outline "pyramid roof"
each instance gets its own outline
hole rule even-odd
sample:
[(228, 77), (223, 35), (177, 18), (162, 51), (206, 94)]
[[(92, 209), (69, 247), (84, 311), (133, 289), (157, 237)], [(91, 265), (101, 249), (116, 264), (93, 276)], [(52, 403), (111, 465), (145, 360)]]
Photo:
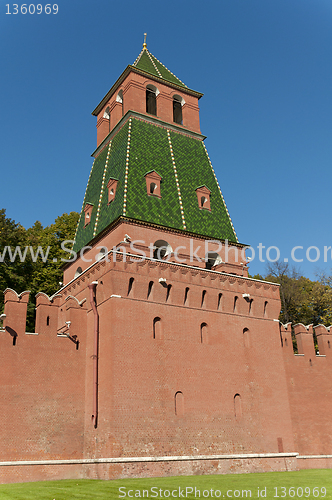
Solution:
[[(86, 191), (74, 244), (74, 250), (78, 251), (102, 234), (120, 218), (125, 218), (147, 224), (203, 236), (209, 239), (228, 240), (233, 243), (238, 241), (223, 197), (204, 144), (202, 140), (167, 126), (163, 127), (145, 119), (143, 115), (131, 115), (124, 119), (121, 128), (97, 157), (93, 164)], [(145, 174), (152, 170), (157, 172), (161, 177), (160, 193), (162, 197), (149, 196), (147, 192)], [(211, 211), (201, 209), (198, 204), (196, 188), (203, 185), (209, 186), (211, 206)], [(118, 179), (116, 194), (112, 203), (108, 203), (107, 184), (110, 178)], [(93, 204), (90, 223), (85, 226), (84, 215), (84, 208), (87, 202)]]

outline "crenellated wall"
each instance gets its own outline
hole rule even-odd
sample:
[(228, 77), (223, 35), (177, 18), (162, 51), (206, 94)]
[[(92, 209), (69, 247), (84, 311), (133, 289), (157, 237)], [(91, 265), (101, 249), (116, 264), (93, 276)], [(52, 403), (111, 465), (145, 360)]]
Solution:
[[(122, 477), (182, 473), (296, 469), (295, 455), (329, 455), (331, 447), (331, 393), (329, 385), (330, 355), (330, 330), (320, 325), (315, 329), (321, 355), (315, 353), (312, 326), (294, 325), (299, 354), (293, 354), (291, 325), (282, 326), (277, 320), (280, 308), (279, 289), (277, 285), (240, 276), (165, 261), (141, 260), (138, 256), (126, 261), (119, 254), (115, 262), (102, 259), (89, 267), (52, 297), (38, 292), (36, 299), (36, 334), (25, 333), (26, 310), (29, 292), (18, 295), (12, 290), (6, 290), (4, 331), (0, 332), (1, 380), (0, 481), (36, 480), (52, 477)], [(301, 457), (297, 462), (304, 467), (311, 461)], [(186, 467), (181, 461), (181, 457), (189, 457)], [(171, 457), (177, 466), (170, 464), (166, 457)], [(212, 457), (215, 465), (203, 458)], [(96, 311), (92, 308), (95, 293)], [(159, 457), (157, 464), (152, 457)]]
[[(46, 461), (58, 459), (74, 459), (83, 457), (84, 429), (85, 377), (86, 311), (85, 304), (79, 304), (75, 298), (63, 302), (60, 294), (51, 299), (41, 292), (37, 296), (36, 327), (34, 334), (25, 331), (26, 313), (29, 291), (19, 295), (9, 288), (5, 292), (5, 313), (4, 328), (0, 335), (0, 391), (1, 395), (0, 416), (2, 424), (0, 431), (1, 446), (0, 461)], [(45, 471), (33, 469), (26, 467), (20, 476), (10, 467), (0, 467), (0, 482), (45, 479)], [(58, 336), (58, 324), (61, 309), (65, 316), (72, 321), (73, 329), (71, 336), (77, 334), (79, 338), (79, 348), (67, 337)], [(54, 477), (60, 477), (56, 473), (49, 471)]]
[[(296, 337), (298, 353), (294, 354), (292, 345), (291, 330), (291, 324), (280, 326), (281, 341), (283, 351), (294, 437), (295, 448), (301, 456), (326, 455), (331, 455), (332, 445), (332, 425), (330, 417), (332, 410), (332, 392), (330, 379), (332, 375), (332, 354), (330, 348), (330, 328), (320, 325), (313, 328), (313, 325), (306, 326), (299, 324), (294, 325), (294, 333)], [(308, 458), (302, 460), (302, 467), (315, 466), (327, 466), (325, 462), (318, 465)], [(316, 354), (313, 334), (315, 329), (318, 343), (318, 351)]]

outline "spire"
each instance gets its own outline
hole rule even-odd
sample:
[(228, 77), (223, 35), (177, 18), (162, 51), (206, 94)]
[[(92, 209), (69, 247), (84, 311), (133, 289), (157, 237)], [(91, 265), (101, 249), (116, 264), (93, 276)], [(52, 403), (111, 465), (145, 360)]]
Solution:
[(187, 86), (179, 79), (158, 60), (155, 56), (151, 54), (147, 48), (146, 37), (148, 33), (144, 33), (144, 38), (143, 47), (140, 53), (136, 59), (132, 66), (133, 66), (143, 71), (159, 78), (167, 82), (175, 84), (179, 86), (187, 88)]

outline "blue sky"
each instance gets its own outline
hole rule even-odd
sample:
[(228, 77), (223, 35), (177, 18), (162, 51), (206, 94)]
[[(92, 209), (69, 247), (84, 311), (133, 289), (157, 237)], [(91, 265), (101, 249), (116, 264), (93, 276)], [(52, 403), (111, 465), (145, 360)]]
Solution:
[[(37, 219), (46, 226), (64, 212), (80, 211), (96, 143), (96, 121), (91, 112), (128, 64), (133, 63), (141, 49), (145, 31), (149, 50), (191, 88), (205, 93), (200, 102), (201, 131), (207, 138), (205, 142), (239, 239), (256, 249), (256, 257), (250, 267), (250, 273), (265, 273), (265, 263), (259, 261), (257, 246), (263, 244), (262, 258), (266, 259), (266, 247), (278, 246), (282, 259), (291, 257), (292, 247), (299, 246), (294, 255), (305, 260), (296, 267), (311, 279), (317, 270), (330, 271), (332, 265), (330, 251), (328, 262), (323, 262), (324, 246), (332, 246), (331, 228), (332, 142), (332, 4), (330, 0), (184, 0), (149, 3), (131, 0), (122, 3), (109, 0), (60, 0), (58, 15), (7, 15), (6, 2), (0, 0), (1, 86), (0, 138), (1, 144), (1, 207), (5, 208), (9, 217), (29, 228)], [(322, 257), (316, 262), (308, 262), (305, 251), (312, 246), (319, 248)], [(317, 251), (310, 249), (310, 260), (316, 259)], [(276, 250), (271, 249), (269, 257), (274, 258)]]

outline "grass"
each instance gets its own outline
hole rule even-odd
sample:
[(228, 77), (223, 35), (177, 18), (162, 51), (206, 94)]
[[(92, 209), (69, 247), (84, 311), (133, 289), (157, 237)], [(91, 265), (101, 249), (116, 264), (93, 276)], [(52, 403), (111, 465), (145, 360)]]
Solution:
[[(68, 480), (0, 485), (0, 500), (111, 500), (121, 498), (152, 498), (157, 499), (174, 498), (186, 498), (192, 500), (196, 498), (217, 498), (220, 491), (220, 498), (253, 498), (280, 499), (287, 498), (332, 499), (332, 469), (318, 469), (289, 472), (276, 472), (245, 474), (217, 475), (203, 476), (183, 476), (163, 478), (114, 480), (110, 481), (94, 480)], [(258, 497), (258, 489), (263, 495)]]

